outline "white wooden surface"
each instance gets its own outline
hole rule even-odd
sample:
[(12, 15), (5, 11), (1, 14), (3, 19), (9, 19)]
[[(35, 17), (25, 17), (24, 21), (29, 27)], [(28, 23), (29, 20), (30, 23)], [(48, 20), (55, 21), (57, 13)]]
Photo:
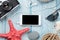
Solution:
[[(52, 13), (57, 9), (60, 7), (60, 6), (56, 7), (54, 6), (58, 5), (60, 0), (55, 0), (49, 3), (43, 3), (43, 4), (38, 2), (37, 0), (17, 0), (20, 2), (20, 6), (15, 9), (14, 10), (10, 12), (10, 14), (5, 17), (7, 18), (5, 18), (1, 21), (0, 22), (0, 33), (5, 33), (9, 32), (9, 26), (7, 20), (10, 19), (12, 20), (14, 25), (17, 30), (20, 30), (26, 27), (23, 27), (17, 24), (17, 22), (21, 21), (20, 20), (19, 16), (21, 15), (19, 14), (38, 14), (42, 16), (42, 25), (37, 27), (32, 27), (32, 31), (36, 31), (39, 32), (40, 36), (41, 37), (37, 40), (41, 40), (42, 36), (46, 34), (47, 33), (51, 32), (54, 33), (55, 31), (54, 30), (54, 26), (55, 22), (48, 22), (50, 21), (46, 20), (46, 17)], [(29, 40), (27, 35), (29, 34), (25, 34), (22, 36), (22, 40)], [(60, 20), (60, 15), (59, 18), (56, 20)], [(30, 5), (31, 1), (33, 5)], [(2, 39), (2, 37), (0, 40), (4, 40), (6, 39)], [(30, 29), (30, 26), (26, 26), (29, 27)], [(34, 4), (35, 4), (35, 5), (34, 6)], [(52, 7), (54, 8), (51, 8)], [(36, 30), (36, 28), (37, 28), (37, 29)]]

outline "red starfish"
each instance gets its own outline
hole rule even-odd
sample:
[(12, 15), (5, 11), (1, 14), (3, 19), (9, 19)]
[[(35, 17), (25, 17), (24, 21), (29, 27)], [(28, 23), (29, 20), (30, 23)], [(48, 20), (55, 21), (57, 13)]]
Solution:
[(15, 29), (13, 25), (11, 20), (8, 20), (8, 21), (10, 28), (10, 32), (6, 34), (0, 34), (0, 37), (5, 38), (8, 40), (21, 40), (21, 37), (24, 33), (29, 31), (29, 28), (26, 28), (22, 30), (18, 31)]

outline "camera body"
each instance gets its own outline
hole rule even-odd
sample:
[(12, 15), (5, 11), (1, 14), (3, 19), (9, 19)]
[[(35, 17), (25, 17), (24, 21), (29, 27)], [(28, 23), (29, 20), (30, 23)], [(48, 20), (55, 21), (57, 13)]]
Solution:
[(8, 13), (9, 12), (20, 3), (16, 0), (6, 0), (2, 1), (2, 0), (0, 2), (0, 19), (7, 15)]

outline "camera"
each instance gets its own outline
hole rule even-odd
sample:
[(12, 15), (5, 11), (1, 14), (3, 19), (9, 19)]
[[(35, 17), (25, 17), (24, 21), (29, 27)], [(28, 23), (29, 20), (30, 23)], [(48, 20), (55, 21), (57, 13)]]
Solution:
[(6, 16), (8, 13), (9, 12), (19, 4), (20, 3), (16, 0), (1, 0), (0, 3), (0, 19)]

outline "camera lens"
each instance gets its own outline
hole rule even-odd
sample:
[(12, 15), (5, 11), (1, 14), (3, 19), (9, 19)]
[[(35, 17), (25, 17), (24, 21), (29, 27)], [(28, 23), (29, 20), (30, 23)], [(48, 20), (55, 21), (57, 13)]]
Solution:
[(10, 11), (13, 7), (13, 5), (7, 1), (4, 1), (2, 4), (2, 8), (7, 11)]

